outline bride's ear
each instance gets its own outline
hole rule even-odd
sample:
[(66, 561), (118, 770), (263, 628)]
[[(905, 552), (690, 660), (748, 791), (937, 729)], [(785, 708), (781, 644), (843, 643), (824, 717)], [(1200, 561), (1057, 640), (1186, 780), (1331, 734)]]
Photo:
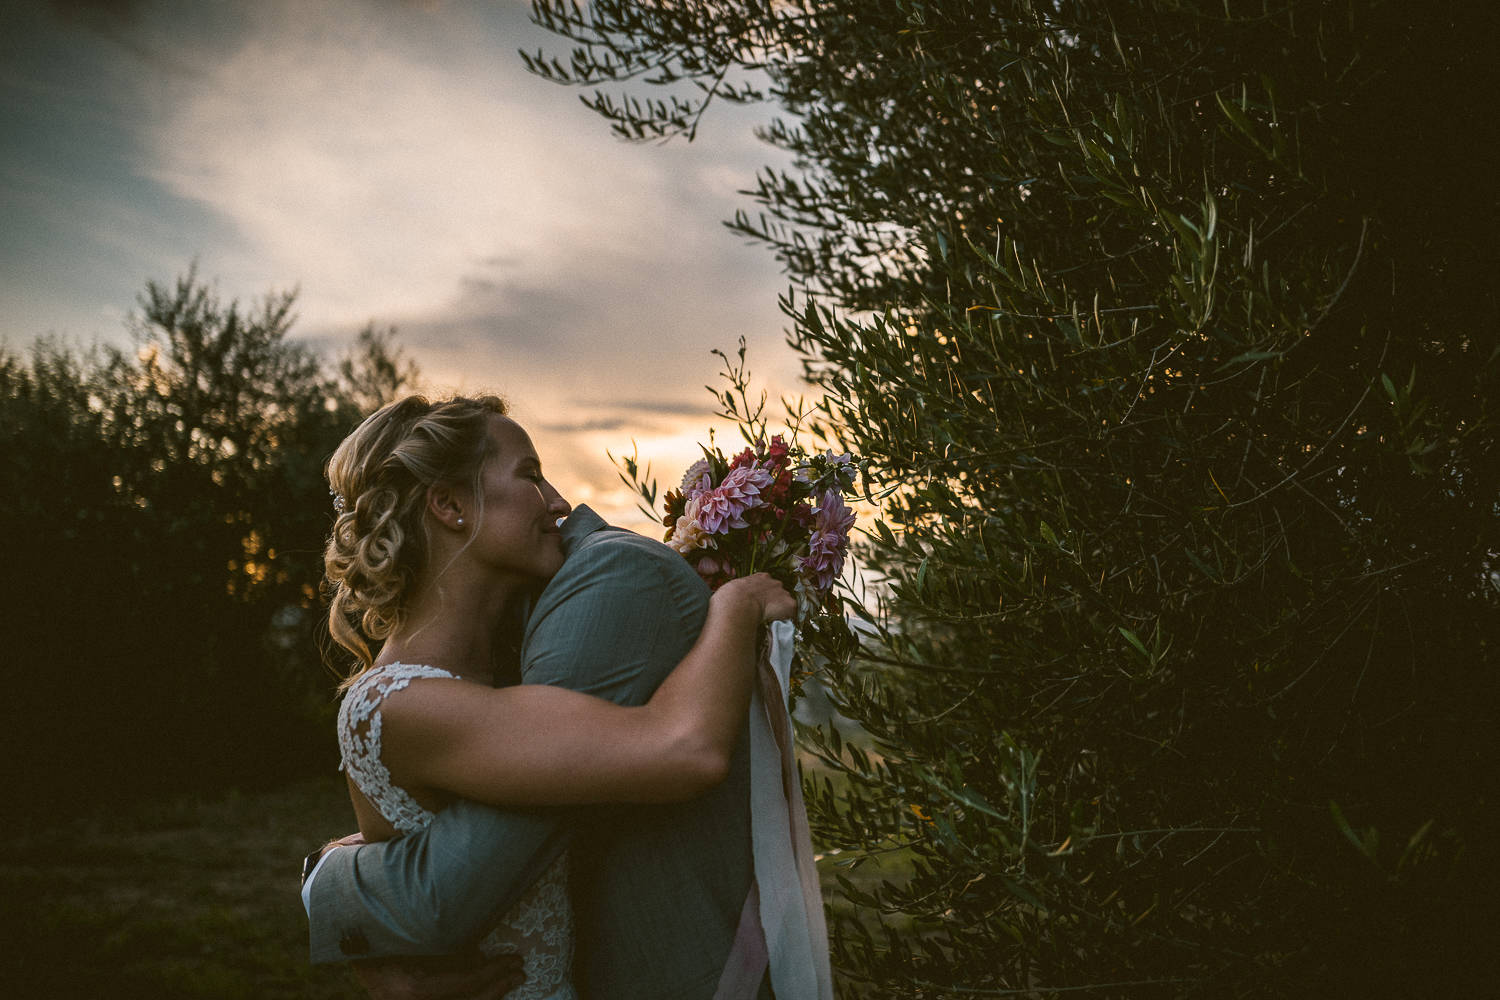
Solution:
[(427, 511), (440, 523), (452, 530), (459, 531), (467, 531), (467, 519), (463, 512), (463, 505), (460, 499), (451, 489), (434, 486), (427, 489)]

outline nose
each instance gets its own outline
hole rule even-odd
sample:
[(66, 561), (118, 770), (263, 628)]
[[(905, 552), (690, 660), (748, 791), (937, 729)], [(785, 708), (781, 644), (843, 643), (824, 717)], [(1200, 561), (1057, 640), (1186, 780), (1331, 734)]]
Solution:
[(560, 519), (569, 515), (572, 511), (572, 506), (549, 482), (543, 480), (543, 494), (547, 501), (547, 511), (554, 517)]

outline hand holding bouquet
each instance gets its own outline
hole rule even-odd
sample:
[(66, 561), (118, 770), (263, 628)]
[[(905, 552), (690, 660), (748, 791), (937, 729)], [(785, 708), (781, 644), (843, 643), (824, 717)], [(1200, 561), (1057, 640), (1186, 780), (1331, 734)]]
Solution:
[(856, 469), (850, 455), (808, 454), (776, 435), (728, 459), (718, 448), (703, 447), (704, 458), (689, 467), (680, 487), (664, 496), (665, 542), (685, 557), (715, 590), (731, 579), (756, 572), (769, 572), (797, 593), (799, 625), (820, 608), (843, 568), (855, 515), (843, 497), (853, 491)]

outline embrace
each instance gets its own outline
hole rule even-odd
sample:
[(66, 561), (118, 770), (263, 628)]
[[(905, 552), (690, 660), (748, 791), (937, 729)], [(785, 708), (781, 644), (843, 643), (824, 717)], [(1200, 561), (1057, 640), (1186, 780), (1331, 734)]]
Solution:
[[(759, 831), (752, 851), (752, 688), (765, 669), (756, 642), (768, 623), (793, 617), (797, 601), (766, 573), (734, 579), (714, 591), (671, 547), (607, 524), (587, 507), (572, 508), (546, 480), (531, 441), (496, 396), (431, 401), (414, 395), (376, 411), (339, 446), (327, 469), (338, 515), (326, 553), (333, 637), (360, 662), (343, 686), (338, 738), (360, 832), (310, 854), (302, 883), (314, 962), (350, 962), (374, 997), (632, 1000), (752, 1000), (760, 998), (831, 998), (821, 907), (801, 857), (807, 915), (790, 929), (762, 921), (761, 892), (788, 897), (769, 885)], [(786, 782), (789, 738), (781, 733), (776, 786)]]

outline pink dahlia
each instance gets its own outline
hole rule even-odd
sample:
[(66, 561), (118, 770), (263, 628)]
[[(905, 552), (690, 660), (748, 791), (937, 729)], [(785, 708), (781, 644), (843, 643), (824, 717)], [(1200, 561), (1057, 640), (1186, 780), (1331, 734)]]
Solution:
[(772, 474), (754, 464), (734, 469), (728, 474), (718, 488), (700, 494), (701, 505), (697, 520), (704, 531), (713, 534), (727, 533), (729, 529), (739, 529), (749, 527), (742, 515), (747, 511), (762, 504), (761, 491), (769, 488), (775, 482)]
[(812, 532), (808, 545), (808, 554), (799, 559), (799, 568), (804, 575), (815, 576), (820, 590), (828, 590), (842, 569), (846, 556), (850, 531), (857, 517), (837, 491), (829, 490), (822, 495), (815, 515)]
[(712, 488), (709, 464), (706, 459), (700, 459), (688, 468), (685, 473), (679, 491), (685, 496), (690, 498), (696, 493)]

